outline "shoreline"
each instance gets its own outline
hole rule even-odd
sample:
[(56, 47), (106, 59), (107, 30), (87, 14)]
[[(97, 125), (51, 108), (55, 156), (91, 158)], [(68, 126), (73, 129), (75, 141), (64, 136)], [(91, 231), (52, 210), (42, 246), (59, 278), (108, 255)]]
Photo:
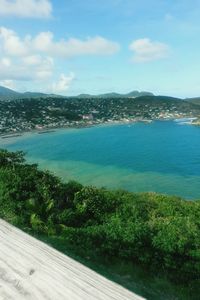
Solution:
[[(52, 127), (40, 129), (36, 129), (19, 131), (15, 131), (15, 132), (11, 131), (0, 133), (0, 139), (8, 139), (17, 137), (21, 137), (27, 134), (47, 134), (55, 132), (59, 130), (64, 130), (69, 129), (73, 130), (74, 129), (81, 129), (94, 127), (103, 126), (125, 125), (137, 124), (138, 123), (150, 124), (156, 121), (174, 121), (179, 120), (176, 118), (172, 118), (168, 119), (133, 119), (117, 120), (113, 120), (100, 122), (96, 122), (92, 123), (90, 122), (83, 124), (74, 124), (66, 126)], [(187, 117), (183, 118), (179, 118), (180, 122), (180, 123), (190, 125), (196, 126), (200, 125), (193, 122), (186, 122), (188, 121), (181, 122), (181, 119), (191, 119), (191, 117), (185, 118)]]
[[(192, 136), (198, 136), (199, 131), (193, 127), (185, 125), (183, 128), (172, 121), (164, 121), (158, 120), (148, 126), (145, 124), (137, 123), (107, 122), (99, 124), (93, 128), (90, 128), (80, 131), (73, 128), (59, 128), (51, 134), (42, 137), (38, 135), (37, 131), (25, 133), (19, 138), (15, 137), (4, 140), (0, 138), (0, 148), (5, 149), (9, 149), (12, 151), (23, 150), (29, 158), (28, 151), (30, 154), (30, 163), (38, 163), (42, 168), (47, 169), (61, 177), (66, 181), (71, 179), (80, 181), (83, 184), (88, 185), (90, 184), (112, 188), (118, 187), (125, 188), (130, 191), (136, 191), (136, 187), (130, 183), (134, 182), (137, 187), (137, 191), (154, 190), (158, 192), (171, 193), (174, 195), (180, 195), (186, 199), (199, 198), (198, 179), (194, 173), (194, 177), (186, 176), (187, 172), (183, 174), (179, 174), (183, 177), (175, 176), (161, 176), (162, 170), (160, 172), (151, 166), (144, 170), (139, 167), (138, 173), (133, 163), (133, 168), (125, 164), (119, 168), (108, 161), (102, 167), (99, 161), (91, 160), (91, 156), (87, 161), (88, 154), (82, 161), (79, 149), (74, 159), (70, 156), (63, 157), (61, 164), (57, 158), (63, 150), (54, 150), (58, 153), (53, 155), (54, 149), (50, 148), (55, 143), (58, 147), (68, 141), (75, 141), (78, 149), (80, 141), (84, 142), (85, 136), (89, 144), (94, 142), (91, 140), (100, 134), (103, 141), (107, 135), (115, 136), (119, 133), (123, 135), (126, 134), (132, 141), (132, 136), (136, 135), (138, 137), (149, 132), (152, 134), (157, 130), (162, 135), (163, 130), (169, 129), (169, 133), (173, 133), (173, 129), (177, 129), (181, 134), (188, 130), (191, 131)], [(74, 151), (74, 147), (70, 147), (70, 153)], [(49, 159), (46, 153), (50, 153), (51, 159)], [(182, 193), (182, 186), (183, 182), (185, 187)], [(45, 153), (42, 149), (44, 147), (47, 146)], [(90, 150), (90, 145), (85, 147)], [(38, 150), (37, 144), (42, 150)], [(38, 159), (34, 161), (34, 155)], [(170, 182), (173, 177), (173, 184)], [(166, 142), (168, 145), (168, 140), (164, 139)], [(158, 183), (154, 187), (154, 182)], [(129, 143), (126, 147), (130, 147)], [(150, 153), (145, 150), (145, 153)], [(80, 171), (85, 169), (85, 172)], [(149, 142), (151, 143), (152, 138)]]
[(71, 126), (52, 127), (40, 129), (36, 129), (19, 131), (14, 131), (16, 132), (11, 131), (3, 133), (0, 133), (0, 137), (1, 139), (6, 138), (11, 138), (23, 136), (25, 134), (46, 134), (55, 132), (59, 130), (72, 129), (81, 129), (94, 127), (99, 126), (108, 126), (128, 124), (140, 123), (151, 123), (156, 120), (127, 120), (121, 121), (123, 120), (115, 121), (114, 120), (112, 121), (101, 122), (95, 123), (97, 122), (92, 123), (78, 124), (76, 125), (74, 124)]

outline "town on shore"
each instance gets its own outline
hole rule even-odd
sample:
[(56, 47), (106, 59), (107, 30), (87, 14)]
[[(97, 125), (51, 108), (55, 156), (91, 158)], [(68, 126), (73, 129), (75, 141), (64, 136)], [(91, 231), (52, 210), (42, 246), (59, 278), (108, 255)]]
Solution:
[(200, 106), (191, 102), (170, 97), (146, 95), (148, 96), (134, 97), (102, 98), (85, 97), (87, 98), (73, 97), (69, 98), (57, 97), (18, 99), (5, 101), (0, 99), (0, 135), (3, 136), (8, 134), (12, 134), (16, 135), (20, 133), (33, 131), (46, 132), (58, 128), (77, 128), (97, 125), (107, 123), (119, 123), (142, 122), (150, 123), (154, 120), (168, 120), (184, 118), (190, 118), (190, 123), (196, 125), (200, 125)]

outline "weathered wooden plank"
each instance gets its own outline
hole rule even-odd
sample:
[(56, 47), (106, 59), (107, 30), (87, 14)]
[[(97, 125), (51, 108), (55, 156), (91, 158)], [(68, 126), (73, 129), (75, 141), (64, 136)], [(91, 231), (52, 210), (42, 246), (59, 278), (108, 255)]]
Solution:
[(117, 284), (112, 282), (74, 260), (30, 236), (0, 219), (0, 299), (5, 300), (28, 300), (46, 300), (107, 300), (138, 300), (143, 298), (129, 291)]

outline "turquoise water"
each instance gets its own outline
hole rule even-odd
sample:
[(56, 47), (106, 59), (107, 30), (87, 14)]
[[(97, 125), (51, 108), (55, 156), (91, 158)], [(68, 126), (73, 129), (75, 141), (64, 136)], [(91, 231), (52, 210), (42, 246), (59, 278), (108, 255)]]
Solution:
[(81, 129), (73, 129), (59, 130), (53, 133), (40, 135), (36, 134), (32, 134), (18, 138), (7, 140), (0, 139), (0, 147), (5, 147), (11, 150), (23, 150), (27, 152), (27, 159), (31, 162), (36, 162), (43, 168), (48, 169), (65, 179), (74, 179), (79, 181), (84, 184), (103, 186), (110, 188), (122, 188), (131, 191), (151, 191), (179, 195), (187, 199), (200, 199), (200, 127), (185, 125), (180, 125), (172, 121), (167, 122), (154, 122), (150, 124), (139, 123), (128, 125), (101, 126)]

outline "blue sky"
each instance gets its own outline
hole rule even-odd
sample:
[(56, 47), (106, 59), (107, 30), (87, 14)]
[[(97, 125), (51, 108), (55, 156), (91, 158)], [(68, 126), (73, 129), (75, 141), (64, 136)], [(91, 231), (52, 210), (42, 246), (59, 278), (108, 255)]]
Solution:
[(84, 93), (127, 92), (134, 90), (145, 90), (160, 94), (182, 97), (200, 96), (200, 1), (192, 0), (105, 0), (0, 0), (0, 84), (21, 91), (39, 91), (69, 95)]

